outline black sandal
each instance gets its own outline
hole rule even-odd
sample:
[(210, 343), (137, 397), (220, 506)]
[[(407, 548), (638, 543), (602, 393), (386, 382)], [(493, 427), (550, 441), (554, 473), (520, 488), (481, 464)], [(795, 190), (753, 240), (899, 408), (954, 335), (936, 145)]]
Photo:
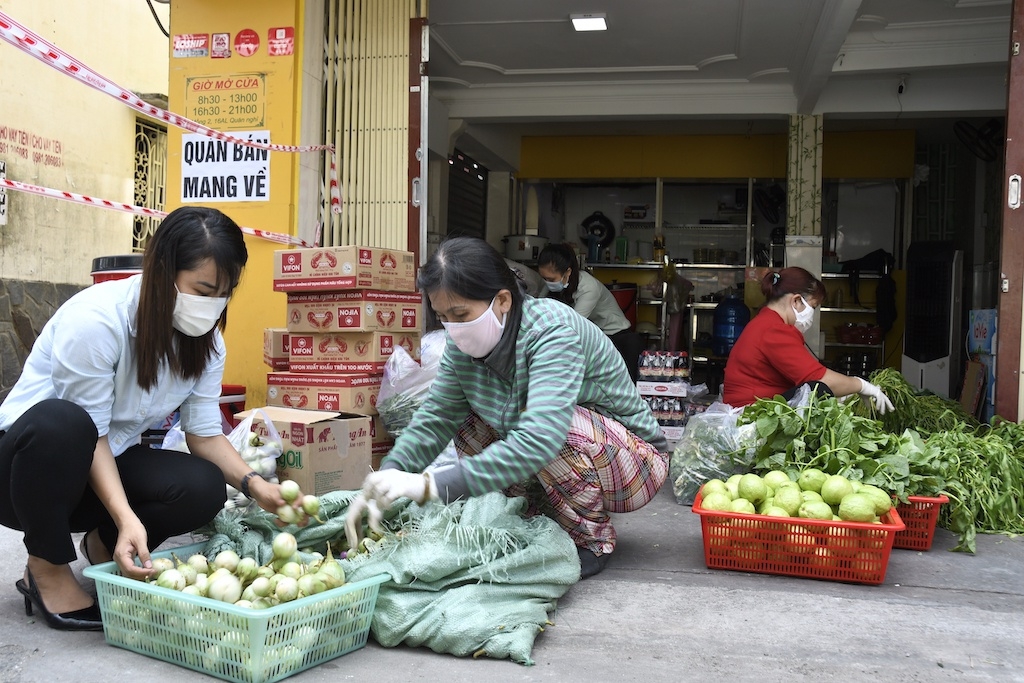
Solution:
[(38, 609), (47, 625), (55, 630), (74, 631), (98, 631), (103, 629), (100, 609), (96, 603), (86, 608), (64, 613), (51, 613), (45, 606), (39, 593), (32, 574), (27, 568), (28, 584), (21, 578), (16, 583), (16, 588), (24, 597), (26, 616), (33, 616), (33, 606)]

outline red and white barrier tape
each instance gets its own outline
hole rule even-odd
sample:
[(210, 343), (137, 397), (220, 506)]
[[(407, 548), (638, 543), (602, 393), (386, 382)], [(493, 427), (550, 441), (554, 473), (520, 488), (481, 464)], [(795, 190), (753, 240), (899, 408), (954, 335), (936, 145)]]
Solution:
[(192, 120), (144, 102), (133, 93), (99, 74), (14, 20), (4, 12), (0, 11), (0, 39), (4, 40), (51, 67), (79, 81), (116, 99), (148, 116), (159, 119), (183, 129), (235, 144), (281, 152), (305, 152), (326, 150), (330, 152), (330, 200), (332, 213), (341, 213), (340, 194), (337, 178), (335, 146), (331, 145), (284, 145), (246, 140), (212, 129)]
[[(85, 195), (33, 185), (7, 179), (0, 179), (0, 187), (81, 204), (105, 208), (147, 217), (162, 218), (168, 214), (164, 211), (124, 203), (90, 197)], [(286, 234), (272, 232), (246, 227), (240, 227), (243, 233), (255, 236), (267, 240), (291, 246), (311, 247), (311, 245), (300, 239)]]

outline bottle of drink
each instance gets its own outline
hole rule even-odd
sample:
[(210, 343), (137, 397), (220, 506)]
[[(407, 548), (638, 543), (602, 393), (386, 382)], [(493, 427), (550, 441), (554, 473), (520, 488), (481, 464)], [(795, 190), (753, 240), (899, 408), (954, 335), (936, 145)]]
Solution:
[(653, 260), (660, 263), (664, 261), (665, 257), (665, 247), (664, 238), (661, 234), (656, 234), (653, 239)]

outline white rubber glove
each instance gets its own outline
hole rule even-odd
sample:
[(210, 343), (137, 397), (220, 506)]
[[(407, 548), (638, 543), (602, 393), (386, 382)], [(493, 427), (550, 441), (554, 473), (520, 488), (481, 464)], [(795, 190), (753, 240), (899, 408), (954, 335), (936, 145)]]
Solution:
[(858, 393), (867, 399), (871, 399), (875, 408), (879, 414), (884, 414), (888, 411), (894, 410), (894, 406), (888, 397), (884, 394), (879, 386), (870, 383), (863, 379), (858, 377), (861, 383), (861, 388)]
[(382, 510), (386, 509), (400, 498), (408, 498), (418, 503), (440, 499), (432, 476), (427, 473), (410, 473), (395, 469), (386, 469), (370, 473), (364, 480), (361, 492), (350, 504), (346, 518), (346, 535), (350, 547), (355, 547), (360, 539), (362, 511), (367, 510), (371, 529), (381, 533)]

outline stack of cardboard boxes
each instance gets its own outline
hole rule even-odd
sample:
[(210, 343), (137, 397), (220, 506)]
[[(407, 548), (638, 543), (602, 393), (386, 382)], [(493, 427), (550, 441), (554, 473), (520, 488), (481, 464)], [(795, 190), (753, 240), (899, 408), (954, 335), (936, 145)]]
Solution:
[(283, 250), (275, 252), (274, 290), (287, 293), (286, 328), (268, 328), (264, 332), (264, 361), (272, 368), (267, 377), (267, 405), (305, 411), (292, 417), (314, 419), (312, 413), (327, 414), (344, 413), (366, 415), (374, 468), (393, 445), (376, 412), (376, 400), (380, 389), (384, 365), (397, 345), (418, 358), (422, 320), (422, 294), (416, 293), (414, 253), (390, 249), (348, 246)]

